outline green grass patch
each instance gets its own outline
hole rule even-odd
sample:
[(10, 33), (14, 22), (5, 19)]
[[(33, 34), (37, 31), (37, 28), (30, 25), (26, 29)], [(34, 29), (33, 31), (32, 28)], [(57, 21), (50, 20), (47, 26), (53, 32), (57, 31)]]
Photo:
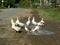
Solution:
[(53, 19), (60, 19), (60, 8), (39, 8), (41, 9), (37, 9), (37, 10), (39, 13), (41, 17)]

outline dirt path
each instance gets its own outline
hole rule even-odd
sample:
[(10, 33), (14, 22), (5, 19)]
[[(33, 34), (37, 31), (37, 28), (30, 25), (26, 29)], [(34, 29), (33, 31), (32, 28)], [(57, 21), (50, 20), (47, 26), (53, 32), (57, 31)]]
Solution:
[(0, 12), (0, 19), (4, 19), (3, 20), (13, 17), (11, 16), (15, 16), (19, 14), (20, 15), (23, 13), (27, 12), (28, 14), (28, 10), (27, 9), (17, 8), (13, 8), (9, 9), (2, 9), (2, 12)]
[[(52, 20), (46, 19), (48, 20), (45, 19), (46, 24), (45, 22), (45, 28), (43, 29), (48, 30), (56, 33), (52, 34), (54, 35), (50, 35), (46, 36), (47, 35), (43, 36), (44, 35), (40, 36), (37, 36), (29, 35), (24, 31), (20, 33), (16, 33), (12, 28), (11, 30), (10, 19), (12, 18), (16, 19), (17, 15), (22, 22), (25, 22), (27, 18), (27, 16), (34, 16), (36, 19), (36, 21), (40, 21), (41, 17), (40, 17), (38, 12), (35, 10), (31, 11), (33, 10), (27, 9), (10, 9), (12, 10), (7, 11), (9, 10), (5, 10), (5, 11), (1, 13), (0, 11), (0, 17), (1, 15), (0, 20), (0, 45), (60, 45), (60, 21)], [(12, 13), (13, 11), (14, 13), (12, 15)], [(8, 13), (7, 14), (7, 12), (8, 12)], [(4, 14), (5, 14), (5, 15), (4, 16)], [(23, 20), (24, 20), (25, 21), (23, 21)], [(12, 12), (11, 12), (11, 11), (12, 11)]]
[(25, 40), (26, 37), (25, 34), (26, 36), (25, 32), (19, 34), (19, 33), (14, 32), (13, 28), (12, 30), (11, 28), (10, 24), (11, 26), (10, 21), (11, 17), (12, 18), (16, 19), (16, 17), (21, 17), (18, 19), (24, 19), (22, 17), (28, 16), (31, 15), (30, 12), (32, 10), (28, 9), (22, 9), (18, 8), (16, 9), (6, 9), (2, 11), (4, 12), (0, 12), (0, 45), (22, 45), (29, 44), (29, 40), (28, 42), (26, 38)]

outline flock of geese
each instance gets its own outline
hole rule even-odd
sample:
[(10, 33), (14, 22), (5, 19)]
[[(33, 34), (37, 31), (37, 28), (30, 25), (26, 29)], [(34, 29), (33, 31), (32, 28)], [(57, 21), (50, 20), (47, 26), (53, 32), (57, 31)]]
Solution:
[[(15, 23), (13, 19), (11, 19), (11, 25), (12, 29), (13, 29), (17, 32), (21, 31), (21, 28), (24, 28), (25, 30), (25, 31), (29, 32), (33, 31), (32, 32), (38, 31), (40, 28), (40, 26), (44, 26), (45, 23), (43, 18), (39, 21), (41, 22), (36, 22), (35, 19), (35, 17), (32, 18), (32, 20), (30, 20), (31, 17), (29, 15), (27, 22), (25, 23), (20, 22), (19, 18), (17, 16)], [(33, 25), (33, 26), (32, 27), (32, 25)]]

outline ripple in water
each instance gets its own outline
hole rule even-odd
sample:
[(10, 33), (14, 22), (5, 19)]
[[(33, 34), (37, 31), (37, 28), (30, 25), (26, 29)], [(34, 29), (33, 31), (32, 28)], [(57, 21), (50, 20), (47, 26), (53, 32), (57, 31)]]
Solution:
[(28, 32), (28, 35), (50, 35), (54, 34), (54, 32), (46, 31), (48, 30), (44, 30), (42, 31), (38, 31), (32, 32)]

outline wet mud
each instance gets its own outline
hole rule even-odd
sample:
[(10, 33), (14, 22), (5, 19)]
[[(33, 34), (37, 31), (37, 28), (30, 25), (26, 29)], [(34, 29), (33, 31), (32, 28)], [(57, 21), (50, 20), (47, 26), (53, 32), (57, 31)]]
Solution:
[[(4, 21), (2, 21), (4, 20), (0, 21), (0, 45), (60, 45), (60, 21), (55, 20), (51, 19), (53, 20), (48, 19), (44, 19), (45, 21), (44, 31), (45, 30), (50, 31), (55, 33), (51, 35), (28, 35), (26, 31), (22, 31), (21, 33), (16, 33), (11, 27), (10, 20), (6, 21), (8, 20)], [(42, 17), (40, 17), (38, 12), (35, 10), (34, 10), (30, 12), (32, 14), (31, 18), (34, 16), (35, 17), (37, 22), (41, 20)], [(23, 17), (19, 18), (21, 22), (25, 23), (27, 21), (27, 17)], [(30, 16), (30, 15), (29, 14), (29, 16)], [(23, 20), (24, 20), (24, 21), (23, 22)], [(24, 29), (23, 28), (23, 30), (24, 30)]]

